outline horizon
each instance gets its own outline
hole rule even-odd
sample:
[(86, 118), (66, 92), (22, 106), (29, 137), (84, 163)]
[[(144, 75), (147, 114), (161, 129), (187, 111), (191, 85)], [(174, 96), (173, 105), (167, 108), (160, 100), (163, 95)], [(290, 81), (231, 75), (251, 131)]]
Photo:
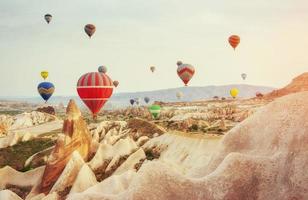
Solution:
[[(184, 88), (198, 88), (217, 87), (224, 87), (239, 86), (258, 87), (262, 87), (272, 89), (279, 89), (274, 87), (262, 85), (243, 84), (229, 84), (227, 85), (215, 85), (197, 86), (186, 86), (171, 88), (164, 88), (155, 90), (141, 91), (123, 92), (114, 93), (113, 96), (123, 95), (127, 94), (140, 93), (148, 93), (161, 91), (168, 90), (174, 90)], [(0, 100), (5, 100), (5, 98), (36, 98), (40, 99), (41, 97), (37, 95), (32, 95), (34, 96), (0, 96)], [(76, 97), (80, 98), (79, 97), (76, 93), (76, 95), (53, 95), (53, 98), (60, 97)]]

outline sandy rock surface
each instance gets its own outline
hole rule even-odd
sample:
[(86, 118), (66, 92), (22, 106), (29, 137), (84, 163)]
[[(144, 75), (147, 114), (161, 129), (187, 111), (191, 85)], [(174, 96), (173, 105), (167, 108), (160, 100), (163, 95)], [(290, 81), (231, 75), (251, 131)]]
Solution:
[[(308, 92), (303, 92), (290, 95), (280, 98), (250, 114), (248, 118), (238, 124), (224, 135), (214, 135), (197, 133), (173, 131), (166, 132), (159, 134), (153, 134), (152, 129), (134, 131), (130, 125), (122, 121), (104, 122), (89, 125), (89, 130), (81, 120), (78, 108), (69, 106), (63, 134), (59, 136), (57, 144), (47, 164), (45, 172), (41, 171), (39, 176), (32, 170), (25, 173), (17, 172), (6, 167), (0, 170), (0, 176), (7, 177), (12, 176), (9, 181), (0, 181), (2, 195), (13, 195), (4, 190), (9, 189), (24, 198), (29, 192), (27, 199), (43, 198), (48, 199), (66, 198), (71, 200), (116, 199), (203, 199), (214, 200), (237, 199), (282, 200), (303, 200), (308, 199), (308, 177), (307, 173), (308, 159), (308, 120), (307, 116), (308, 108)], [(250, 107), (255, 105), (255, 99), (237, 106), (235, 113), (232, 107), (214, 110), (220, 115), (229, 115), (233, 117)], [(43, 182), (52, 183), (49, 190), (44, 194), (36, 189), (43, 175)], [(204, 120), (203, 110), (201, 115), (190, 116), (180, 121), (191, 120)], [(218, 127), (229, 126), (230, 121), (226, 121), (225, 125), (220, 120), (211, 122), (210, 126), (217, 123)], [(17, 181), (26, 179), (32, 180), (31, 184)], [(78, 142), (82, 138), (82, 142), (72, 146), (72, 142)], [(134, 124), (149, 123), (140, 120)], [(150, 127), (157, 128), (156, 124), (152, 123)], [(90, 144), (97, 147), (90, 149)], [(196, 108), (187, 108), (191, 111)], [(143, 132), (147, 134), (134, 134)]]
[[(63, 134), (59, 135), (56, 145), (48, 159), (46, 167), (44, 173), (39, 191), (47, 194), (53, 188), (55, 183), (59, 182), (58, 178), (61, 178), (61, 174), (69, 162), (74, 151), (77, 151), (80, 155), (81, 159), (87, 160), (90, 151), (91, 137), (90, 133), (86, 124), (81, 115), (80, 111), (73, 100), (71, 100), (67, 108), (67, 116), (64, 122), (63, 127)], [(69, 182), (71, 181), (65, 180)]]
[(176, 170), (170, 164), (166, 164), (159, 160), (158, 161), (146, 162), (131, 180), (128, 187), (115, 194), (99, 191), (99, 187), (94, 186), (84, 192), (79, 194), (75, 194), (74, 199), (144, 199), (145, 195), (148, 199), (269, 199), (308, 199), (308, 177), (307, 173), (308, 155), (308, 121), (306, 113), (308, 112), (308, 92), (291, 95), (280, 99), (269, 104), (233, 129), (224, 137), (218, 150), (214, 153), (209, 161), (202, 166), (202, 163), (186, 176), (180, 170)]

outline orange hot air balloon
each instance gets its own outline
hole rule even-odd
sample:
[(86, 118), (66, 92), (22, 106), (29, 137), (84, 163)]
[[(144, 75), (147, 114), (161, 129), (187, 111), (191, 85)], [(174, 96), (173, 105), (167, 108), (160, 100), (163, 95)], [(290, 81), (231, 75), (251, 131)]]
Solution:
[(239, 45), (240, 41), (240, 37), (237, 35), (231, 35), (228, 40), (230, 45), (232, 46), (234, 50), (235, 50), (238, 45)]

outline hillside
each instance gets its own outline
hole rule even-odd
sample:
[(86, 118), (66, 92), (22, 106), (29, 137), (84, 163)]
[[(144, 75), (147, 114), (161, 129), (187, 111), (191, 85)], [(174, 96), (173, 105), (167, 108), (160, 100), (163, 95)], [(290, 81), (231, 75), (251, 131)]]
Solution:
[(283, 88), (276, 90), (273, 91), (266, 95), (265, 94), (265, 98), (275, 98), (287, 95), (293, 93), (308, 91), (308, 72), (306, 72), (302, 74), (293, 79), (290, 84), (289, 84)]

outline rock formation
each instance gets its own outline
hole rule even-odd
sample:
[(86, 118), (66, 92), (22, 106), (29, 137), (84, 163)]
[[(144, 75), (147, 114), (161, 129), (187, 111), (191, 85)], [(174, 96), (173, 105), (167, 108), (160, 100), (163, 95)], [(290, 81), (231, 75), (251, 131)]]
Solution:
[[(5, 198), (17, 200), (24, 198), (28, 200), (50, 200), (67, 199), (71, 200), (130, 199), (202, 199), (215, 200), (232, 199), (287, 200), (303, 200), (308, 199), (308, 175), (306, 174), (308, 162), (308, 120), (307, 116), (308, 108), (308, 92), (294, 94), (280, 98), (261, 108), (265, 104), (266, 100), (253, 99), (242, 101), (214, 102), (207, 105), (200, 101), (200, 106), (181, 107), (177, 109), (170, 108), (172, 120), (160, 120), (154, 122), (160, 124), (189, 122), (191, 125), (210, 129), (214, 127), (224, 130), (237, 125), (223, 136), (193, 132), (165, 131), (155, 124), (146, 120), (134, 119), (127, 123), (123, 121), (105, 121), (89, 125), (89, 131), (76, 105), (71, 101), (67, 109), (67, 117), (63, 126), (63, 133), (58, 136), (57, 144), (48, 158), (46, 167), (40, 167), (24, 173), (16, 171), (9, 167), (0, 168), (0, 199)], [(40, 162), (38, 155), (47, 156), (48, 149), (29, 158), (28, 162)], [(164, 112), (169, 112), (167, 107)]]
[(36, 111), (49, 114), (51, 115), (55, 115), (56, 113), (55, 114), (55, 109), (51, 106), (43, 106), (45, 107), (40, 107), (36, 109)]
[[(3, 190), (8, 189), (16, 193), (19, 197), (24, 197), (30, 193), (32, 189), (36, 187), (41, 181), (41, 180), (44, 170), (45, 167), (39, 167), (33, 170), (24, 173), (16, 171), (16, 170), (8, 166), (5, 167), (1, 169), (0, 170), (0, 190)], [(2, 193), (3, 196), (5, 194), (8, 195), (8, 193)], [(1, 193), (0, 196), (1, 198)]]
[(68, 162), (71, 158), (73, 152), (76, 151), (79, 153), (84, 160), (87, 160), (90, 149), (91, 140), (91, 136), (86, 123), (83, 119), (80, 111), (73, 100), (70, 100), (67, 109), (67, 117), (63, 125), (63, 134), (59, 135), (57, 142), (54, 149), (48, 159), (46, 167), (41, 184), (40, 188), (40, 192), (47, 194), (53, 186), (58, 179), (65, 167)]
[(94, 172), (91, 169), (87, 164), (84, 164), (81, 168), (72, 187), (70, 191), (70, 194), (82, 192), (87, 189), (97, 184), (98, 183), (95, 176)]
[(43, 113), (35, 111), (33, 111), (29, 113), (23, 113), (15, 116), (14, 118), (14, 122), (10, 128), (10, 130), (13, 130), (28, 127), (33, 126), (44, 123), (56, 120), (57, 119), (55, 116), (47, 114), (48, 113)]
[(140, 138), (138, 137), (143, 136), (154, 137), (152, 136), (156, 133), (160, 135), (166, 132), (166, 131), (164, 128), (157, 125), (153, 123), (142, 119), (136, 118), (129, 120), (127, 127), (130, 128), (132, 133), (135, 134), (137, 134), (138, 135), (133, 137), (136, 138)]
[(21, 198), (15, 193), (10, 190), (3, 190), (1, 191), (0, 192), (0, 199), (3, 200), (1, 199), (6, 200), (22, 200), (22, 198)]
[(270, 93), (265, 95), (264, 98), (272, 99), (275, 98), (287, 95), (293, 93), (299, 92), (308, 91), (308, 72), (306, 72), (293, 79), (292, 82), (283, 88), (282, 89), (274, 90), (274, 91)]
[(277, 100), (262, 108), (256, 113), (241, 123), (226, 134), (217, 150), (211, 153), (207, 151), (210, 147), (203, 143), (208, 140), (188, 139), (181, 139), (180, 135), (176, 140), (166, 134), (146, 142), (144, 148), (150, 148), (161, 145), (166, 144), (160, 153), (160, 157), (154, 161), (144, 163), (138, 172), (132, 174), (127, 178), (127, 172), (117, 176), (113, 176), (81, 193), (77, 193), (69, 197), (70, 200), (107, 199), (155, 199), (206, 199), (210, 200), (239, 199), (282, 200), (288, 200), (292, 199), (301, 200), (308, 199), (308, 176), (307, 172), (308, 156), (308, 120), (307, 116), (308, 108), (308, 91), (287, 96)]
[(7, 115), (0, 115), (0, 136), (9, 132), (10, 131), (18, 130), (20, 129), (38, 125), (44, 123), (52, 121), (57, 120), (57, 117), (48, 114), (35, 111), (29, 112), (31, 113), (26, 112), (15, 116)]

